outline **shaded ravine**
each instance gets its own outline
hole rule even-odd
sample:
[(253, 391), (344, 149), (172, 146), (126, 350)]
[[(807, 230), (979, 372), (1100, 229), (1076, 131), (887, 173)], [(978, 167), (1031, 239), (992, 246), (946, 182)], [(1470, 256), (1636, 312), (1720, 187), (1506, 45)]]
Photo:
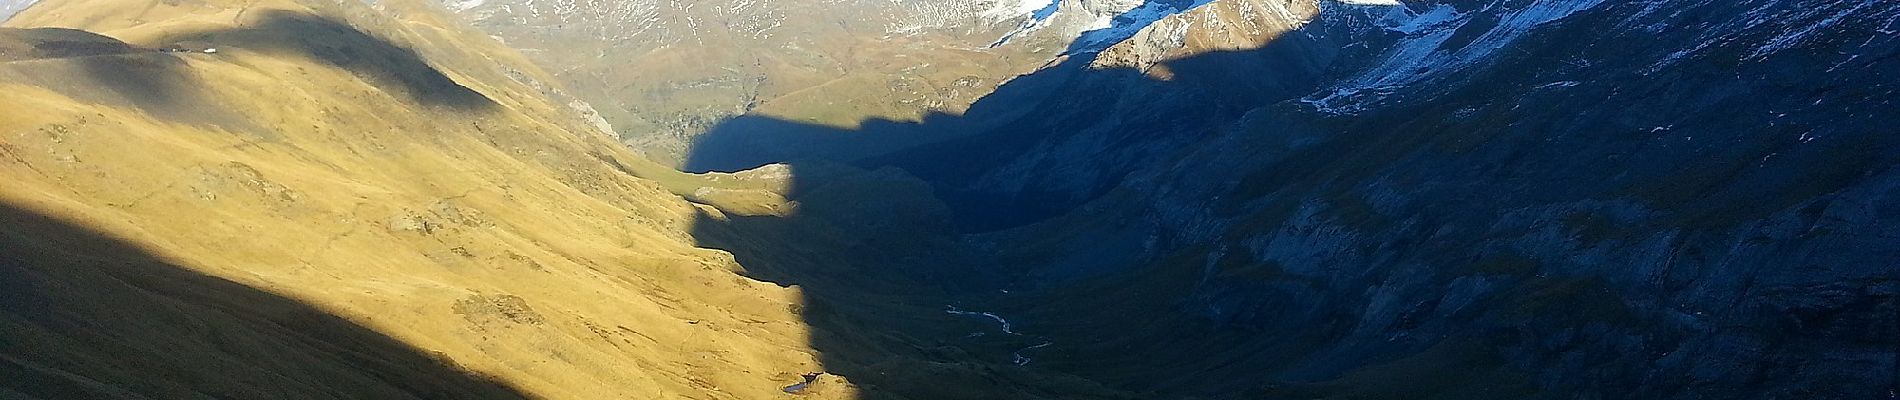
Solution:
[[(788, 171), (783, 196), (797, 205), (786, 216), (748, 216), (730, 211), (698, 218), (691, 231), (700, 246), (731, 252), (749, 277), (801, 289), (806, 303), (802, 312), (826, 371), (859, 386), (861, 399), (1132, 399), (1156, 397), (1121, 389), (1144, 382), (1094, 381), (1074, 362), (1048, 363), (1042, 354), (1061, 347), (1043, 333), (1021, 334), (1003, 316), (1023, 300), (1047, 295), (1034, 288), (1014, 289), (1012, 283), (1031, 280), (1021, 272), (1002, 268), (995, 252), (967, 242), (962, 232), (1019, 225), (1065, 212), (1091, 198), (1039, 197), (1040, 193), (959, 193), (930, 185), (931, 179), (955, 175), (964, 162), (941, 157), (992, 151), (1003, 158), (1022, 155), (1036, 141), (1075, 135), (1085, 121), (1060, 121), (1023, 113), (1033, 106), (1111, 112), (1122, 93), (1146, 93), (1157, 102), (1142, 115), (1159, 120), (1124, 128), (1130, 142), (1176, 140), (1193, 127), (1174, 125), (1184, 119), (1233, 119), (1256, 105), (1294, 98), (1314, 85), (1319, 64), (1298, 60), (1313, 47), (1323, 44), (1297, 30), (1280, 34), (1257, 49), (1209, 52), (1162, 63), (1177, 73), (1165, 81), (1132, 67), (1097, 67), (1094, 53), (1076, 55), (1055, 66), (1009, 81), (962, 116), (936, 115), (919, 124), (868, 121), (856, 132), (759, 117), (741, 117), (717, 126), (696, 143), (686, 164), (693, 171), (740, 170), (778, 162)], [(1191, 380), (1198, 370), (1158, 370), (1148, 381)], [(945, 304), (984, 305), (989, 315), (945, 312)], [(967, 340), (973, 329), (1003, 329), (997, 340)], [(847, 163), (864, 154), (881, 154), (908, 148), (902, 157)], [(1109, 172), (1090, 195), (1100, 195), (1120, 179)], [(916, 144), (953, 137), (964, 140), (920, 147)]]

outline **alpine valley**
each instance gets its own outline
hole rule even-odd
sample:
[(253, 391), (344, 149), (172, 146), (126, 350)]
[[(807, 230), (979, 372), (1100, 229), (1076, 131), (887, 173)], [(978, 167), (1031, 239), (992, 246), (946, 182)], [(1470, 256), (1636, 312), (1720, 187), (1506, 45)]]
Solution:
[(1900, 393), (1900, 128), (1900, 1), (1866, 0), (0, 0), (0, 399), (1247, 399), (1889, 399)]

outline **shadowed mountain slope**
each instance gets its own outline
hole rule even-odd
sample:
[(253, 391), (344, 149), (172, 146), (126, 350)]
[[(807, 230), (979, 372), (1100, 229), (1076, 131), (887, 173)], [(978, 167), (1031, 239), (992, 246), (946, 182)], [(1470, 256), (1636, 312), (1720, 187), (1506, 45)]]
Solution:
[(0, 327), (8, 339), (0, 342), (0, 375), (8, 383), (0, 393), (43, 399), (74, 398), (212, 397), (227, 398), (527, 398), (526, 394), (458, 366), (439, 352), (424, 352), (310, 305), (176, 265), (121, 239), (10, 205), (0, 206), (0, 276), (0, 294)]
[[(943, 204), (944, 222), (900, 225), (982, 232), (949, 236), (967, 253), (933, 250), (855, 262), (808, 263), (762, 248), (728, 248), (753, 269), (784, 265), (777, 273), (841, 315), (811, 319), (813, 325), (884, 325), (916, 336), (886, 342), (946, 342), (948, 354), (1000, 361), (1028, 353), (1030, 370), (1068, 373), (1149, 398), (1878, 398), (1900, 389), (1900, 276), (1893, 267), (1896, 144), (1880, 123), (1892, 112), (1895, 5), (1879, 1), (1682, 2), (1449, 1), (1385, 5), (1318, 2), (1320, 12), (1256, 50), (1165, 58), (1123, 69), (1099, 67), (1126, 59), (1109, 54), (1015, 79), (959, 116), (847, 130), (755, 117), (728, 136), (713, 128), (687, 165), (716, 170), (786, 162), (803, 209), (863, 210), (862, 219), (893, 216), (863, 196), (825, 194), (829, 174), (796, 174), (839, 163), (919, 178)], [(978, 315), (963, 339), (945, 325), (916, 322), (934, 306), (1006, 316), (1016, 334), (997, 341)], [(860, 280), (921, 282), (886, 291), (877, 284), (825, 286), (840, 269)], [(878, 359), (839, 349), (827, 364), (847, 367)], [(818, 348), (852, 349), (866, 340), (820, 339)], [(893, 233), (873, 228), (853, 244), (887, 242)], [(892, 298), (860, 303), (863, 292), (891, 293)], [(783, 235), (776, 243), (800, 243), (816, 235)], [(915, 288), (971, 280), (941, 292)], [(744, 134), (777, 130), (792, 137)]]

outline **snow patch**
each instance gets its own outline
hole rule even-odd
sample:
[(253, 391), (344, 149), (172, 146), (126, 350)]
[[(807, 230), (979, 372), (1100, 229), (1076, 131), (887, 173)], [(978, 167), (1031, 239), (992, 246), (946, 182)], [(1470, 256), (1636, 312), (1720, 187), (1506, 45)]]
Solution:
[(1792, 47), (1801, 43), (1818, 32), (1828, 31), (1848, 17), (1868, 8), (1878, 2), (1885, 2), (1891, 0), (1863, 0), (1849, 8), (1838, 12), (1812, 24), (1799, 25), (1796, 29), (1784, 32), (1755, 50), (1747, 59), (1757, 59)]
[(1045, 20), (1060, 7), (1060, 0), (1021, 0), (1014, 2), (1000, 2), (997, 6), (979, 13), (982, 16), (995, 19), (1006, 19), (1029, 15), (1035, 20)]
[(1558, 82), (1553, 82), (1540, 85), (1533, 88), (1534, 89), (1541, 89), (1557, 87), (1573, 87), (1579, 85), (1580, 83), (1576, 81), (1560, 81)]
[(1459, 14), (1445, 6), (1440, 6), (1390, 28), (1406, 36), (1385, 53), (1380, 64), (1336, 86), (1301, 100), (1323, 112), (1337, 114), (1357, 112), (1397, 88), (1477, 64), (1495, 52), (1538, 27), (1600, 4), (1604, 0), (1538, 0), (1518, 9), (1504, 12), (1495, 26), (1467, 44), (1448, 49), (1443, 46), (1459, 29), (1472, 21), (1468, 14)]
[(1212, 0), (1168, 1), (1150, 0), (1134, 8), (1115, 16), (1104, 16), (1099, 18), (1069, 46), (1067, 54), (1084, 54), (1095, 53), (1134, 36), (1146, 27), (1167, 17), (1185, 12), (1213, 2)]
[(454, 12), (463, 12), (480, 6), (485, 4), (486, 0), (460, 0), (458, 1), (452, 1), (445, 5)]
[(1423, 13), (1419, 13), (1407, 20), (1387, 29), (1410, 35), (1438, 28), (1444, 24), (1455, 22), (1464, 16), (1452, 6), (1441, 4)]
[(1029, 18), (1024, 21), (1015, 29), (1007, 33), (988, 46), (994, 48), (1006, 44), (1014, 38), (1040, 29), (1046, 26), (1051, 17), (1061, 8), (1061, 0), (1023, 0), (1007, 15), (1014, 17), (1028, 14)]

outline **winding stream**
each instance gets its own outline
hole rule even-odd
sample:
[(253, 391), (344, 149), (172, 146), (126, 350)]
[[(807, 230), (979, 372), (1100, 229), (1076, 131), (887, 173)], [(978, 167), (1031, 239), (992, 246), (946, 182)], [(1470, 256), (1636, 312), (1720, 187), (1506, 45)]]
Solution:
[[(1000, 331), (1006, 334), (1030, 337), (1014, 331), (1013, 326), (1006, 318), (990, 312), (976, 312), (959, 310), (954, 306), (947, 306), (946, 313), (956, 315), (988, 318), (996, 322), (999, 326)], [(1038, 339), (1042, 339), (1042, 343), (1018, 349), (1012, 353), (1012, 360), (1013, 364), (1020, 366), (1029, 364), (1033, 359), (1022, 354), (1027, 351), (1050, 346), (1054, 343), (1039, 336), (1032, 336)]]

